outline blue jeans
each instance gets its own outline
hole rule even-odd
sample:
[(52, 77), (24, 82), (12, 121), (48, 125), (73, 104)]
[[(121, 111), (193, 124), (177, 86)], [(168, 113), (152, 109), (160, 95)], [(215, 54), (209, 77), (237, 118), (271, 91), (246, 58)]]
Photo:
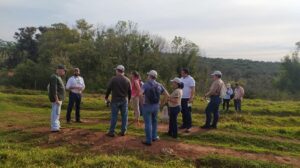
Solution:
[(60, 130), (60, 121), (59, 121), (61, 109), (61, 104), (58, 104), (54, 102), (52, 102), (51, 118), (51, 131), (56, 131)]
[(214, 117), (213, 118), (212, 126), (217, 126), (218, 121), (219, 117), (219, 107), (221, 102), (221, 98), (218, 96), (211, 96), (210, 99), (210, 101), (205, 110), (206, 116), (206, 121), (205, 126), (209, 127), (211, 123), (212, 117), (211, 113), (213, 113)]
[(72, 92), (70, 92), (69, 97), (69, 102), (67, 110), (66, 119), (69, 122), (71, 119), (71, 115), (72, 109), (74, 105), (75, 102), (75, 108), (76, 112), (75, 114), (75, 118), (77, 122), (80, 121), (80, 108), (81, 98), (81, 94), (77, 94)]
[(148, 104), (144, 104), (143, 107), (143, 115), (145, 126), (146, 141), (147, 143), (151, 143), (152, 141), (157, 139), (157, 116), (159, 109), (159, 104), (150, 105)]
[(118, 116), (118, 112), (121, 111), (122, 124), (121, 128), (121, 132), (124, 133), (127, 131), (128, 113), (128, 101), (126, 100), (118, 102), (112, 102), (111, 105), (111, 120), (109, 132), (111, 133), (115, 133), (115, 129), (117, 122)]
[(178, 107), (170, 107), (169, 110), (169, 129), (168, 134), (175, 138), (177, 138), (178, 131), (177, 120), (178, 113), (180, 112), (181, 108), (181, 106), (176, 106)]
[(241, 99), (235, 99), (234, 101), (235, 111), (237, 112), (241, 112), (242, 111), (241, 108)]
[(188, 107), (188, 103), (189, 99), (183, 98), (185, 99), (181, 99), (181, 104), (182, 110), (181, 108), (182, 118), (182, 126), (180, 127), (190, 129), (192, 126), (192, 120), (191, 111), (191, 107)]

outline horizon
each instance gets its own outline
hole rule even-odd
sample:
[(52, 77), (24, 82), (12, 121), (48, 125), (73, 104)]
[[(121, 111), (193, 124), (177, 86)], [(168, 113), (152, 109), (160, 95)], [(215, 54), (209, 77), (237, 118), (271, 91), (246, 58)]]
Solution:
[[(212, 58), (235, 59), (243, 59), (255, 61), (274, 62), (280, 62), (283, 57), (291, 53), (295, 49), (295, 44), (299, 39), (300, 20), (300, 2), (293, 0), (279, 0), (275, 2), (270, 0), (230, 0), (225, 2), (219, 0), (203, 1), (199, 2), (195, 0), (184, 1), (180, 0), (167, 0), (163, 2), (156, 0), (150, 2), (146, 1), (134, 0), (124, 2), (120, 0), (104, 1), (91, 0), (83, 2), (78, 0), (70, 1), (60, 1), (56, 0), (52, 1), (16, 0), (9, 1), (3, 0), (0, 5), (0, 21), (4, 23), (0, 32), (0, 39), (7, 41), (14, 41), (13, 37), (18, 28), (29, 26), (48, 26), (54, 23), (64, 23), (71, 27), (74, 25), (76, 20), (83, 18), (95, 26), (100, 25), (110, 26), (116, 23), (120, 20), (129, 20), (138, 24), (138, 29), (143, 32), (148, 32), (153, 35), (158, 35), (170, 42), (175, 36), (181, 36), (197, 44), (200, 48), (201, 56)], [(158, 5), (161, 10), (156, 10)]]

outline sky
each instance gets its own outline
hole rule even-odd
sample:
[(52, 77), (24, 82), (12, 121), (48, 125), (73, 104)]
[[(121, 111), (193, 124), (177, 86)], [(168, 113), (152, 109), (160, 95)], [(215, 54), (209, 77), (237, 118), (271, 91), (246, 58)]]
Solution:
[(111, 26), (115, 24), (120, 20), (129, 20), (137, 23), (140, 30), (154, 35), (158, 35), (170, 41), (176, 36), (180, 36), (192, 41), (200, 47), (202, 56), (217, 58), (248, 59), (262, 61), (280, 61), (282, 57), (288, 54), (294, 50), (296, 42), (300, 41), (300, 0), (0, 0), (0, 39), (12, 41), (14, 33), (18, 28), (26, 26), (41, 26), (49, 25), (60, 22), (73, 26), (76, 20), (83, 18), (87, 20), (90, 24)]

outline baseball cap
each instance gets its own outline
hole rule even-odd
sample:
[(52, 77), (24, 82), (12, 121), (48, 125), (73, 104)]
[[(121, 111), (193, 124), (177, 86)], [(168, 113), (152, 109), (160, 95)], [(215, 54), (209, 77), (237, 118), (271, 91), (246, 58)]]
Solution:
[(212, 76), (217, 75), (222, 76), (222, 75), (221, 71), (215, 71), (211, 74)]
[(67, 70), (64, 65), (61, 64), (57, 66), (57, 69), (62, 69), (66, 71)]
[(157, 78), (158, 74), (157, 71), (153, 70), (150, 71), (146, 74), (152, 76), (156, 78)]
[(181, 79), (177, 77), (176, 77), (172, 80), (170, 81), (172, 82), (181, 83)]
[(122, 65), (118, 65), (115, 69), (115, 70), (119, 70), (124, 72), (125, 71), (125, 67)]

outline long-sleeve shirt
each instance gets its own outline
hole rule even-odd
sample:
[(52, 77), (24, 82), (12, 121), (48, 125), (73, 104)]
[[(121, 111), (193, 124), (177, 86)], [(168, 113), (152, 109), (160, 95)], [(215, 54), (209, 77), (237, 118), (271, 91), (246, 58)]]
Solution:
[(242, 100), (244, 96), (245, 93), (243, 88), (240, 86), (236, 88), (235, 89), (234, 94), (235, 92), (234, 99), (237, 100)]
[(206, 95), (207, 97), (214, 96), (220, 96), (220, 91), (221, 93), (222, 85), (225, 83), (220, 79), (216, 80), (212, 83), (212, 84), (209, 90)]
[(229, 100), (231, 99), (231, 95), (233, 94), (233, 90), (230, 86), (230, 88), (227, 88), (226, 94), (224, 98), (224, 99)]
[(56, 75), (58, 74), (52, 74), (50, 78), (49, 89), (48, 93), (49, 99), (51, 102), (55, 102), (56, 101), (55, 98), (57, 96), (59, 100), (59, 101), (63, 101), (65, 97), (65, 86), (63, 81), (60, 76)]
[[(82, 93), (82, 92), (85, 88), (85, 84), (83, 78), (80, 76), (73, 76), (69, 78), (67, 83), (66, 85), (66, 89), (71, 90), (71, 92), (78, 94)], [(78, 88), (69, 89), (73, 87), (77, 87)]]
[(108, 98), (111, 92), (112, 94), (112, 102), (117, 102), (122, 101), (127, 99), (127, 96), (129, 101), (131, 98), (131, 84), (129, 79), (123, 75), (118, 75), (114, 77), (113, 77), (108, 84), (108, 85), (105, 98)]

